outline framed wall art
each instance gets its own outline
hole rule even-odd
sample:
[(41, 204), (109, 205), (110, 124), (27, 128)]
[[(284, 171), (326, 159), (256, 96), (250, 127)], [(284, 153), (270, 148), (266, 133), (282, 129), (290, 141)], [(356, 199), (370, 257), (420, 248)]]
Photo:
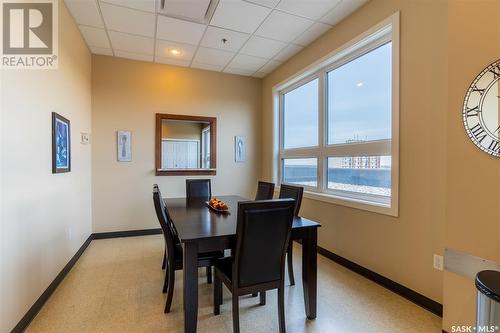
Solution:
[(71, 152), (70, 129), (70, 121), (64, 117), (52, 111), (52, 173), (63, 173), (71, 171)]
[(117, 131), (117, 158), (119, 162), (129, 162), (132, 160), (131, 149), (131, 131), (127, 131), (119, 130), (121, 131)]

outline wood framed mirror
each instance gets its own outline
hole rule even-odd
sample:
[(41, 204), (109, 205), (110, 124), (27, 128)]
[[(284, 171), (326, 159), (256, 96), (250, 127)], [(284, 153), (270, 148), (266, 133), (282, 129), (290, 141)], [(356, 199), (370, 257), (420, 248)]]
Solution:
[(216, 175), (216, 117), (210, 117), (164, 114), (156, 114), (155, 157), (156, 176), (199, 175)]

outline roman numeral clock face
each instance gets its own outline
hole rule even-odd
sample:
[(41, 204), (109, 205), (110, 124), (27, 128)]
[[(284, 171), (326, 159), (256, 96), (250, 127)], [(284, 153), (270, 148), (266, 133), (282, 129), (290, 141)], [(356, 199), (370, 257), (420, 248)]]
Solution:
[(463, 120), (467, 133), (476, 146), (487, 153), (500, 158), (500, 87), (499, 83), (500, 73), (500, 59), (483, 70), (470, 85), (465, 98), (463, 110)]

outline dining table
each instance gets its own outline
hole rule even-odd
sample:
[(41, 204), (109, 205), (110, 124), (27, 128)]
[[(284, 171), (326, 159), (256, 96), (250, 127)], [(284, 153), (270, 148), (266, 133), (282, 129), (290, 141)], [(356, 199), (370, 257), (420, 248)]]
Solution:
[[(194, 333), (197, 329), (198, 305), (198, 267), (197, 263), (198, 253), (204, 252), (221, 251), (234, 248), (236, 241), (236, 233), (238, 202), (250, 200), (240, 196), (231, 195), (216, 197), (228, 205), (228, 211), (224, 213), (217, 212), (208, 207), (206, 198), (170, 198), (164, 199), (168, 210), (180, 240), (184, 248), (183, 269), (184, 329), (186, 333)], [(316, 319), (317, 311), (317, 231), (320, 223), (295, 215), (292, 226), (291, 239), (300, 241), (302, 245), (302, 280), (305, 314), (308, 319)]]

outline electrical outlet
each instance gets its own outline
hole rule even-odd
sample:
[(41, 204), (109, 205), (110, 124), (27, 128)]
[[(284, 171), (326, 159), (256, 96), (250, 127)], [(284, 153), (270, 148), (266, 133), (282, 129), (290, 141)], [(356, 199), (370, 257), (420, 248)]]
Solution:
[(435, 254), (434, 253), (433, 260), (433, 267), (438, 270), (443, 271), (444, 265), (444, 261), (443, 256)]

